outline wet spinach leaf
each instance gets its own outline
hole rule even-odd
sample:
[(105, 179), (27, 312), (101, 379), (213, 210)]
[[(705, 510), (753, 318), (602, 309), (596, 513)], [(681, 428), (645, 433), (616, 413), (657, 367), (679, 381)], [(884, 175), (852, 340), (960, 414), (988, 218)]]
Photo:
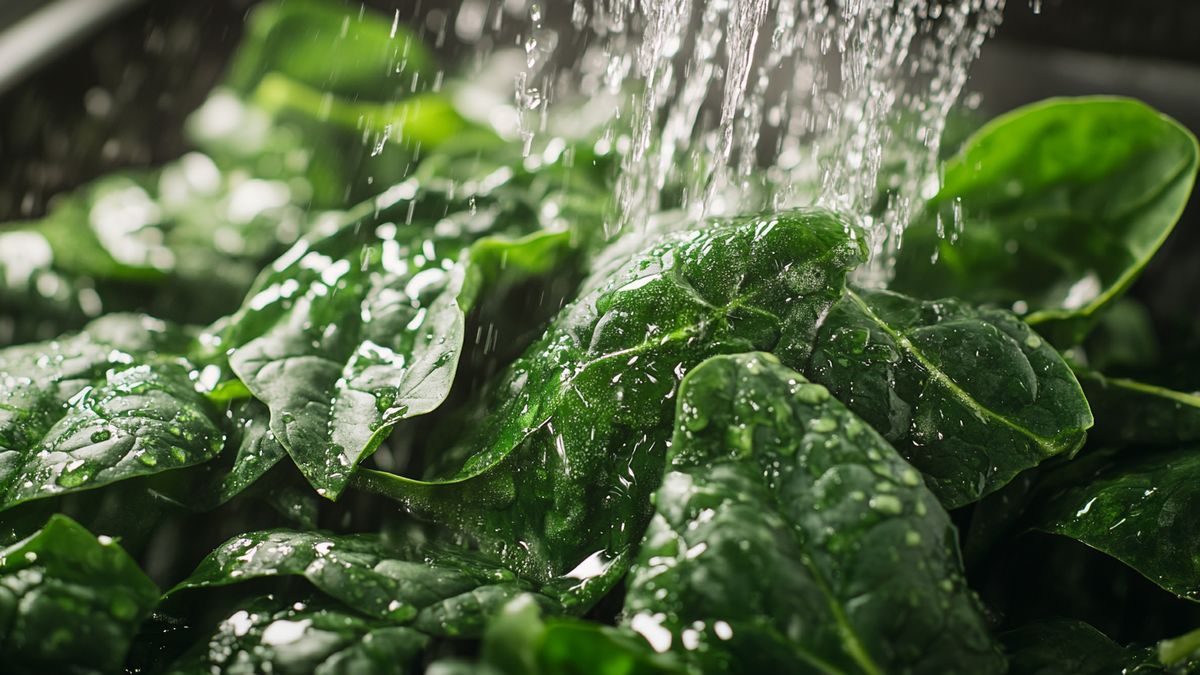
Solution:
[(1089, 624), (1075, 620), (1058, 619), (1042, 621), (1006, 632), (1001, 636), (1011, 656), (1010, 675), (1098, 675), (1110, 673), (1138, 674), (1193, 673), (1200, 655), (1200, 631), (1161, 641), (1153, 647), (1122, 647)]
[(1006, 484), (1018, 473), (1056, 455), (1072, 453), (1080, 448), (1093, 421), (1087, 401), (1068, 365), (1051, 346), (1009, 311), (980, 309), (956, 300), (923, 301), (886, 291), (851, 290), (831, 310), (820, 331), (807, 373), (874, 427), (926, 476), (927, 483), (948, 509), (968, 504)]
[(211, 673), (272, 672), (330, 675), (349, 673), (401, 674), (419, 672), (415, 659), (428, 643), (427, 637), (409, 628), (362, 616), (340, 605), (319, 601), (291, 602), (268, 596), (248, 601), (218, 624), (207, 637), (167, 669), (171, 675), (207, 675)]
[(436, 64), (425, 46), (413, 36), (407, 27), (378, 12), (360, 12), (358, 8), (338, 3), (294, 0), (287, 2), (267, 3), (257, 6), (247, 19), (247, 34), (234, 57), (227, 80), (231, 88), (248, 94), (268, 74), (275, 73), (311, 87), (319, 87), (338, 97), (392, 100), (411, 92), (415, 79), (432, 79)]
[[(453, 195), (407, 180), (360, 209), (330, 232), (302, 240), (264, 273), (222, 336), (232, 369), (254, 395), (271, 409), (271, 431), (319, 493), (335, 500), (346, 485), (357, 463), (374, 451), (398, 421), (437, 409), (449, 392), (464, 344), (465, 315), (480, 294), (512, 281), (545, 273), (571, 259), (576, 239), (567, 228), (567, 211), (547, 222), (538, 215), (555, 199), (554, 186), (542, 182), (546, 192), (535, 193), (529, 173), (515, 179), (510, 169)], [(585, 231), (589, 223), (569, 222)]]
[(112, 316), (95, 322), (81, 333), (51, 342), (11, 348), (0, 352), (0, 509), (31, 500), (103, 486), (114, 482), (198, 464), (217, 456), (226, 441), (219, 412), (197, 388), (195, 368), (177, 355), (191, 339), (186, 333), (158, 321), (136, 316)]
[[(184, 591), (238, 584), (261, 578), (302, 577), (325, 594), (370, 617), (407, 624), (428, 635), (479, 635), (485, 620), (517, 595), (535, 590), (533, 585), (493, 562), (452, 549), (397, 547), (374, 535), (329, 535), (318, 532), (274, 530), (242, 534), (220, 546), (202, 561), (193, 573), (167, 593), (168, 597)], [(555, 606), (549, 598), (538, 596), (544, 606)]]
[(1077, 364), (1072, 365), (1097, 420), (1091, 436), (1102, 443), (1163, 445), (1200, 442), (1200, 396), (1176, 391), (1126, 378), (1110, 377)]
[(198, 468), (198, 476), (193, 478), (188, 488), (192, 493), (180, 499), (197, 509), (209, 510), (227, 502), (248, 489), (287, 456), (286, 451), (269, 430), (269, 413), (265, 405), (253, 398), (234, 401), (226, 414), (225, 427), (228, 433), (225, 448), (217, 459)]
[(565, 674), (574, 675), (647, 675), (685, 672), (683, 665), (668, 655), (657, 654), (641, 637), (626, 629), (571, 619), (543, 617), (537, 602), (527, 594), (511, 601), (489, 625), (484, 635), (479, 663), (435, 663), (428, 673), (499, 673), (513, 675)]
[(1081, 621), (1059, 619), (1039, 622), (1004, 633), (1001, 637), (1010, 656), (1010, 675), (1098, 675), (1121, 672), (1152, 672), (1136, 670), (1135, 666), (1145, 660), (1146, 654), (1137, 654), (1119, 645), (1090, 625)]
[(97, 537), (66, 516), (54, 515), (39, 532), (0, 551), (0, 658), (8, 672), (82, 672), (74, 668), (114, 673), (121, 668), (137, 628), (158, 601), (158, 589), (118, 544), (108, 537)]
[(1074, 539), (1120, 560), (1166, 590), (1193, 601), (1200, 601), (1200, 522), (1191, 516), (1200, 505), (1200, 449), (1189, 447), (1160, 452), (1129, 450), (1097, 463), (1096, 468), (1050, 496), (1031, 516), (1036, 529)]
[(657, 486), (669, 437), (675, 387), (688, 369), (710, 355), (768, 348), (802, 361), (807, 355), (820, 317), (841, 293), (846, 272), (862, 259), (863, 250), (846, 222), (825, 211), (796, 211), (708, 225), (701, 230), (667, 239), (630, 259), (601, 283), (585, 282), (589, 290), (561, 312), (544, 337), (513, 364), (494, 389), (489, 415), (479, 432), (462, 445), (468, 457), (457, 472), (435, 481), (421, 481), (374, 471), (360, 471), (362, 487), (399, 499), (411, 511), (470, 537), (519, 572), (543, 580), (565, 575), (589, 576), (616, 565), (649, 519), (649, 496)]
[[(1187, 201), (1200, 164), (1200, 151), (1193, 135), (1175, 121), (1137, 101), (1117, 98), (1052, 99), (1003, 115), (982, 128), (945, 167), (942, 190), (928, 204), (923, 215), (907, 229), (896, 264), (892, 289), (930, 299), (950, 293), (967, 301), (1012, 307), (1055, 344), (1072, 345), (1086, 332), (1098, 311), (1124, 292), (1172, 230)], [(941, 230), (959, 229), (953, 236), (941, 238)]]
[(694, 368), (681, 384), (669, 470), (655, 498), (656, 511), (631, 574), (626, 607), (629, 623), (659, 650), (670, 648), (692, 660), (702, 672), (767, 672), (801, 665), (813, 671), (845, 673), (1004, 672), (1006, 663), (988, 632), (981, 606), (965, 583), (953, 525), (916, 470), (867, 425), (818, 385), (810, 383), (766, 354), (716, 357)]

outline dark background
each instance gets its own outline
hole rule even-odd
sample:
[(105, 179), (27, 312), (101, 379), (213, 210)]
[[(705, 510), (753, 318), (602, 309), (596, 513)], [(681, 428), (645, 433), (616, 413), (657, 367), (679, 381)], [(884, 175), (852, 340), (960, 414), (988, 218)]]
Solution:
[[(50, 197), (118, 167), (156, 165), (186, 150), (179, 131), (183, 120), (202, 100), (221, 75), (228, 56), (239, 41), (246, 12), (255, 0), (149, 0), (111, 21), (40, 68), (18, 86), (0, 93), (0, 221), (40, 216)], [(973, 69), (970, 90), (981, 93), (985, 117), (1049, 96), (1107, 93), (1135, 96), (1171, 115), (1195, 131), (1200, 131), (1200, 1), (1184, 0), (1042, 0), (1037, 14), (1026, 0), (1008, 0), (1004, 22)], [(1189, 289), (1200, 288), (1200, 199), (1195, 197), (1182, 223), (1135, 290), (1159, 318), (1200, 317)], [(461, 0), (378, 0), (367, 3), (414, 25), (432, 9), (441, 9), (452, 17)], [(1, 29), (41, 0), (3, 0), (0, 4)]]

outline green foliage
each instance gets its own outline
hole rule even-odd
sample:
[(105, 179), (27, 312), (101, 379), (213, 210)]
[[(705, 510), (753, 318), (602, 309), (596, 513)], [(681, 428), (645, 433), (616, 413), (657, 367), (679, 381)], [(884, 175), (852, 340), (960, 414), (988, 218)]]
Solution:
[(948, 509), (968, 504), (1008, 483), (1016, 474), (1053, 456), (1078, 450), (1094, 420), (1073, 373), (1057, 352), (1027, 325), (1006, 311), (978, 309), (957, 300), (921, 301), (887, 291), (848, 291), (824, 322), (807, 372), (883, 435), (924, 474), (931, 488)]
[[(945, 167), (942, 190), (928, 204), (921, 218), (906, 231), (892, 289), (930, 299), (950, 294), (968, 301), (995, 303), (1018, 312), (1056, 345), (1068, 346), (1087, 332), (1099, 311), (1125, 292), (1172, 230), (1186, 204), (1200, 165), (1200, 152), (1194, 135), (1174, 121), (1137, 101), (1115, 98), (1050, 99), (999, 117), (975, 134)], [(938, 229), (952, 230), (961, 222), (961, 233), (943, 238)]]
[(1122, 298), (1176, 222), (1198, 171), (1192, 134), (1141, 103), (1118, 99), (1055, 100), (1014, 112), (982, 128), (945, 167), (944, 186), (907, 231), (891, 290), (846, 288), (867, 247), (854, 215), (801, 209), (694, 223), (684, 212), (664, 212), (611, 236), (619, 130), (596, 128), (576, 137), (548, 110), (534, 140), (505, 136), (504, 110), (478, 109), (483, 83), (448, 78), (401, 20), (346, 3), (290, 0), (256, 5), (227, 77), (187, 124), (196, 150), (158, 169), (109, 175), (59, 198), (41, 221), (0, 225), (0, 547), (0, 670), (18, 672), (634, 674), (736, 672), (917, 673), (1195, 673), (1200, 626), (1200, 403), (1188, 365), (1200, 340), (1188, 319), (1165, 317), (1152, 287)]
[(1103, 463), (1088, 476), (1054, 494), (1035, 513), (1034, 524), (1040, 529), (1072, 538), (1115, 557), (1140, 572), (1153, 582), (1182, 597), (1200, 601), (1200, 524), (1189, 515), (1200, 506), (1200, 453), (1192, 446), (1162, 452), (1131, 451)]
[(1, 510), (34, 499), (100, 487), (111, 483), (194, 465), (215, 457), (224, 447), (225, 437), (217, 409), (194, 386), (195, 371), (186, 361), (176, 358), (170, 351), (188, 343), (189, 337), (177, 329), (145, 317), (116, 315), (97, 320), (85, 331), (58, 341), (10, 348), (0, 352), (0, 452), (5, 460), (0, 464)]
[(400, 500), (411, 510), (468, 535), (519, 571), (543, 579), (561, 575), (590, 560), (620, 561), (649, 518), (648, 497), (657, 486), (669, 437), (675, 385), (691, 367), (713, 354), (771, 349), (799, 359), (806, 358), (819, 319), (841, 292), (846, 271), (861, 259), (862, 248), (848, 237), (847, 224), (825, 211), (800, 211), (713, 224), (701, 231), (671, 238), (635, 256), (598, 283), (562, 311), (545, 336), (510, 367), (495, 388), (491, 411), (480, 430), (466, 439), (467, 459), (441, 480), (421, 481), (378, 472), (362, 472), (361, 485)]
[(159, 590), (112, 538), (95, 536), (66, 516), (54, 515), (39, 532), (0, 551), (0, 649), (7, 672), (112, 672), (120, 669), (138, 626), (156, 604)]
[(301, 240), (257, 280), (245, 303), (229, 323), (221, 344), (232, 351), (229, 364), (251, 393), (270, 407), (272, 432), (320, 494), (336, 499), (360, 460), (371, 454), (398, 421), (435, 410), (448, 395), (464, 345), (466, 316), (482, 294), (548, 272), (573, 259), (572, 233), (556, 222), (539, 221), (539, 206), (554, 201), (557, 195), (535, 191), (554, 180), (539, 174), (524, 174), (508, 183), (479, 185), (476, 192), (462, 185), (453, 199), (443, 191), (422, 188), (414, 181), (403, 182), (361, 208), (330, 233)]
[(979, 604), (966, 585), (949, 519), (914, 469), (876, 433), (817, 385), (765, 355), (716, 357), (693, 369), (681, 384), (668, 473), (655, 499), (656, 512), (632, 573), (626, 608), (632, 627), (661, 649), (668, 646), (696, 661), (701, 672), (767, 672), (794, 667), (823, 672), (860, 673), (911, 672), (1004, 672), (1004, 661), (989, 635)]
[(412, 629), (362, 617), (346, 608), (317, 601), (288, 602), (269, 596), (248, 601), (217, 624), (210, 635), (164, 671), (173, 675), (198, 675), (210, 673), (265, 672), (308, 673), (323, 675), (356, 672), (403, 675), (420, 671), (415, 667), (416, 658), (429, 639)]

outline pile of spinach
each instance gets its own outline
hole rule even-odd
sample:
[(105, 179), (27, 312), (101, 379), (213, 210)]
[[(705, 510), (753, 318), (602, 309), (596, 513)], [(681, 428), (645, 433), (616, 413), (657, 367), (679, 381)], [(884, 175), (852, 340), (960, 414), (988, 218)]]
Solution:
[[(6, 672), (855, 673), (1190, 673), (1200, 658), (1200, 543), (1200, 393), (1200, 382), (1140, 362), (1155, 346), (1135, 302), (1122, 297), (1175, 226), (1192, 188), (1200, 156), (1192, 134), (1139, 102), (1104, 98), (1052, 100), (1002, 116), (977, 132), (945, 166), (944, 186), (908, 227), (889, 289), (858, 288), (847, 280), (866, 255), (853, 215), (808, 208), (685, 225), (667, 215), (662, 237), (610, 241), (603, 228), (615, 163), (585, 136), (526, 150), (475, 121), (451, 86), (442, 89), (424, 46), (386, 17), (297, 0), (258, 8), (228, 77), (190, 124), (196, 151), (159, 170), (107, 176), (59, 200), (45, 220), (0, 226), (0, 385), (0, 655)], [(955, 242), (938, 236), (947, 218), (964, 223)]]

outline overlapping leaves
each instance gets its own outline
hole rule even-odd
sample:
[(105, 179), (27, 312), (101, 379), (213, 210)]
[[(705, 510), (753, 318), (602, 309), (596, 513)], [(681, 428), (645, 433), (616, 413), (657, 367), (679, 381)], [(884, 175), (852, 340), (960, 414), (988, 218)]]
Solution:
[(631, 626), (661, 650), (671, 648), (693, 660), (701, 672), (765, 672), (798, 666), (816, 672), (861, 673), (908, 672), (1004, 672), (1005, 662), (990, 637), (979, 603), (966, 585), (950, 520), (912, 467), (875, 432), (818, 386), (764, 354), (714, 358), (693, 369), (681, 385), (669, 471), (655, 499), (656, 512), (632, 572), (626, 604)]
[(362, 472), (362, 485), (401, 500), (409, 509), (477, 539), (483, 547), (523, 573), (546, 580), (574, 569), (601, 569), (619, 562), (648, 519), (648, 497), (657, 485), (670, 432), (673, 393), (679, 379), (696, 363), (715, 354), (768, 348), (804, 360), (823, 312), (840, 296), (846, 271), (861, 260), (862, 250), (845, 222), (824, 211), (798, 211), (712, 224), (703, 230), (670, 238), (633, 257), (565, 309), (539, 342), (511, 367), (494, 388), (490, 414), (479, 433), (465, 440), (463, 466), (443, 479), (425, 482), (377, 472)]

